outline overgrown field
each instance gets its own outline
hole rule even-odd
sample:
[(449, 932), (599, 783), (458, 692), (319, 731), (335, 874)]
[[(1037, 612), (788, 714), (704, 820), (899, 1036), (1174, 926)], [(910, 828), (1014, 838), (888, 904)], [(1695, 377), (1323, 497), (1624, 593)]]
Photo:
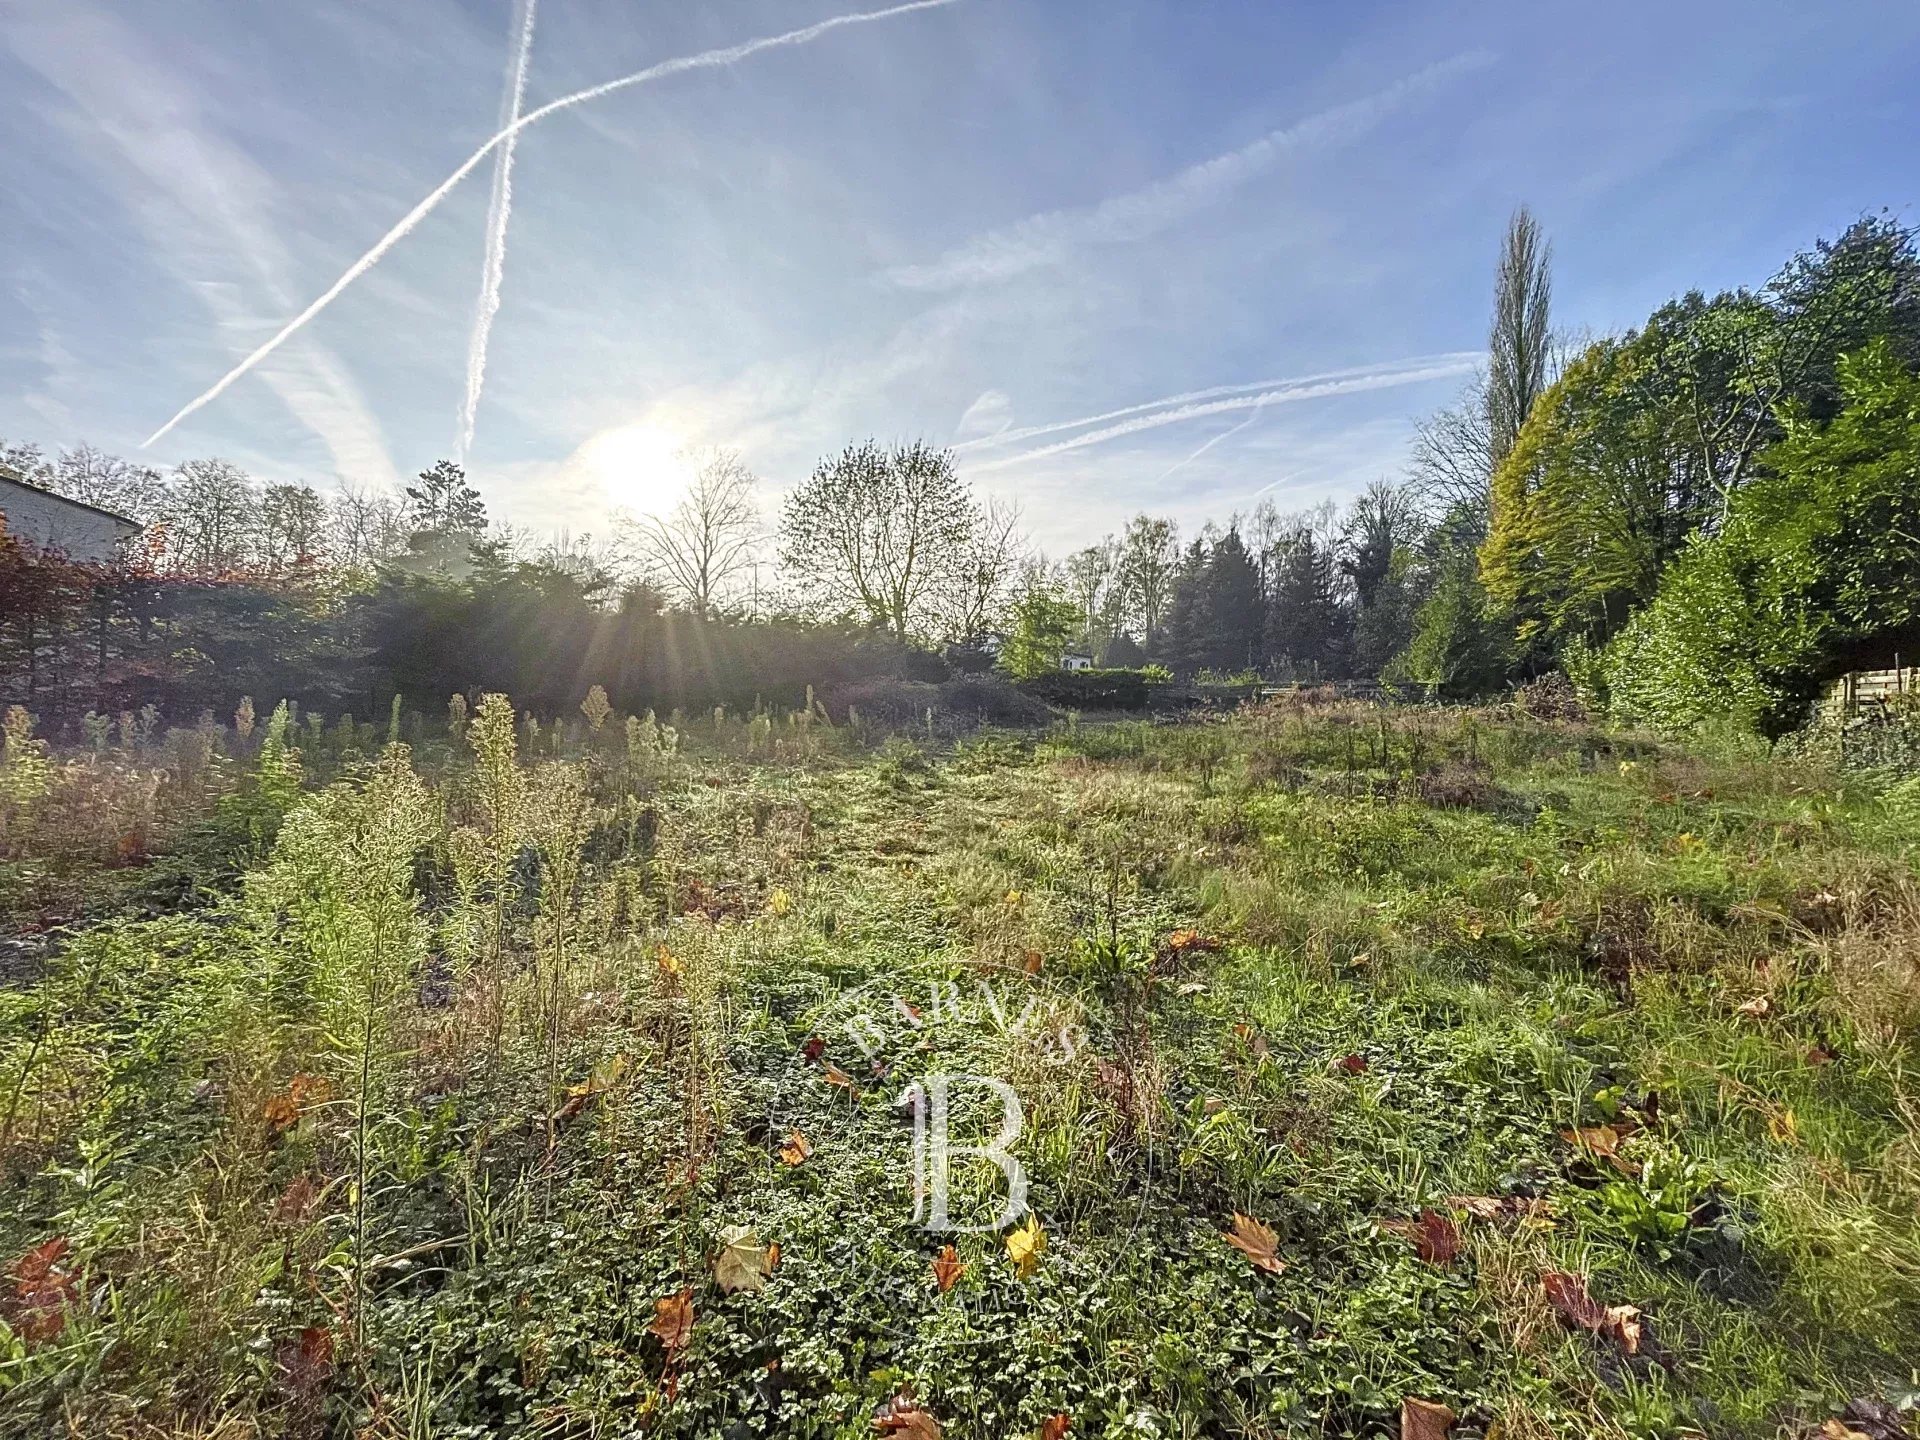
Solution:
[[(1832, 1436), (1906, 1434), (1920, 1363), (1920, 797), (1753, 755), (1704, 757), (1638, 738), (1506, 712), (1286, 704), (1178, 726), (1088, 725), (930, 746), (799, 716), (582, 722), (536, 727), (493, 698), (441, 725), (264, 720), (162, 733), (150, 716), (94, 723), (90, 752), (58, 757), (9, 722), (0, 892), (0, 1431), (8, 1435), (749, 1436)], [(1006, 1129), (1031, 1209), (1010, 1217), (1008, 1169), (989, 1150)], [(955, 1147), (940, 1231), (940, 1120)]]

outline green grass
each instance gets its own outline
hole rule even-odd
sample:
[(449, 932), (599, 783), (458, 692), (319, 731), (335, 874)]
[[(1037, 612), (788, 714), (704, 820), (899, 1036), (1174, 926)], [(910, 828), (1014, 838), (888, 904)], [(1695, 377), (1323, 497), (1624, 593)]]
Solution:
[[(950, 1437), (1028, 1436), (1059, 1412), (1084, 1436), (1394, 1436), (1404, 1396), (1447, 1403), (1462, 1437), (1798, 1435), (1862, 1396), (1910, 1404), (1920, 1351), (1920, 1118), (1914, 1078), (1920, 901), (1911, 810), (1818, 770), (1495, 713), (1293, 706), (1181, 727), (1115, 724), (973, 740), (940, 753), (787, 723), (696, 734), (637, 774), (613, 747), (569, 740), (601, 806), (566, 952), (555, 959), (533, 855), (517, 863), (503, 953), (464, 964), (443, 949), (456, 896), (441, 842), (412, 864), (430, 953), (409, 963), (361, 1090), (326, 951), (290, 949), (302, 921), (259, 901), (266, 866), (297, 889), (327, 864), (270, 847), (286, 798), (248, 784), (243, 753), (154, 867), (213, 887), (197, 905), (144, 919), (130, 873), (60, 849), (48, 814), (5, 866), (15, 894), (58, 885), (88, 902), (46, 969), (0, 992), (0, 1102), (8, 1106), (0, 1243), (9, 1258), (64, 1238), (50, 1308), (32, 1311), (22, 1280), (0, 1293), (0, 1429), (118, 1434), (866, 1436), (886, 1398), (909, 1386)], [(1024, 1279), (997, 1231), (934, 1235), (916, 1221), (909, 1085), (940, 1072), (1004, 1080), (1021, 1104), (1020, 1158), (1048, 1248)], [(1462, 1253), (1442, 1266), (1383, 1226), (1462, 1195), (1540, 1201), (1526, 1221), (1460, 1218)], [(1539, 1281), (1546, 1270), (1582, 1274), (1596, 1300), (1645, 1312), (1640, 1354), (1560, 1320)], [(725, 1294), (713, 1278), (721, 1231), (741, 1225), (781, 1252), (764, 1290)], [(481, 824), (459, 747), (430, 744), (419, 762), (451, 824)], [(991, 1219), (1005, 1193), (996, 1167), (956, 1161), (955, 1216)], [(1273, 1228), (1283, 1270), (1261, 1273), (1222, 1238), (1237, 1211)], [(1632, 1117), (1625, 1175), (1559, 1134)], [(954, 1133), (989, 1139), (999, 1104), (980, 1086), (956, 1089)], [(296, 1073), (322, 1077), (329, 1095), (284, 1126), (268, 1117)], [(695, 1319), (684, 1347), (653, 1332), (657, 1303), (687, 1288)], [(357, 789), (352, 758), (311, 754), (307, 772)], [(949, 1241), (968, 1268), (944, 1294), (930, 1264)], [(778, 1154), (796, 1129), (812, 1149), (798, 1166)], [(539, 984), (560, 976), (559, 1033)]]

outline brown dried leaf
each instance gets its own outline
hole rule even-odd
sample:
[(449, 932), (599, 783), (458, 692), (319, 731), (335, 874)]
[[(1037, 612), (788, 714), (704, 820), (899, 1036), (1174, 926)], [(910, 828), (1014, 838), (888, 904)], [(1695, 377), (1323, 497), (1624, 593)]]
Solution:
[(1037, 1440), (1062, 1440), (1072, 1428), (1072, 1417), (1064, 1411), (1053, 1415), (1043, 1422), (1038, 1433)]
[(954, 1246), (948, 1243), (932, 1261), (932, 1272), (939, 1290), (943, 1293), (948, 1292), (969, 1266), (959, 1260)]
[(937, 1420), (922, 1408), (909, 1390), (903, 1389), (887, 1401), (873, 1421), (873, 1427), (879, 1433), (904, 1437), (908, 1440), (940, 1440), (941, 1428)]
[(674, 1294), (655, 1301), (655, 1317), (647, 1329), (659, 1339), (670, 1354), (677, 1351), (687, 1343), (694, 1321), (691, 1286)]
[(816, 1034), (810, 1036), (803, 1044), (802, 1051), (804, 1058), (810, 1062), (818, 1061), (824, 1053), (826, 1043), (825, 1038)]
[(1736, 1013), (1749, 1018), (1762, 1018), (1769, 1014), (1772, 1008), (1772, 1002), (1768, 996), (1762, 995), (1753, 998), (1736, 1007)]
[(1253, 1217), (1236, 1211), (1232, 1217), (1230, 1229), (1223, 1235), (1228, 1244), (1242, 1253), (1257, 1269), (1277, 1275), (1284, 1271), (1286, 1263), (1277, 1256), (1278, 1238), (1272, 1229)]
[(4, 1308), (9, 1325), (20, 1338), (30, 1344), (52, 1339), (64, 1331), (67, 1310), (77, 1297), (78, 1279), (63, 1263), (71, 1249), (66, 1237), (54, 1237), (23, 1253), (13, 1267), (14, 1289)]
[(1365, 1073), (1369, 1067), (1369, 1063), (1365, 1057), (1357, 1053), (1352, 1053), (1340, 1058), (1334, 1062), (1334, 1069), (1350, 1075)]
[(796, 1167), (802, 1165), (811, 1155), (813, 1147), (801, 1130), (795, 1128), (790, 1131), (789, 1139), (777, 1148), (778, 1157), (786, 1165)]
[(1400, 1440), (1448, 1440), (1456, 1414), (1447, 1405), (1413, 1397), (1404, 1397), (1401, 1405)]
[(1562, 1317), (1573, 1326), (1608, 1335), (1618, 1343), (1627, 1355), (1639, 1354), (1643, 1336), (1640, 1309), (1629, 1305), (1603, 1306), (1589, 1295), (1584, 1278), (1566, 1272), (1546, 1271), (1540, 1277), (1548, 1300)]
[(1381, 1228), (1407, 1239), (1423, 1262), (1436, 1265), (1446, 1265), (1458, 1255), (1460, 1248), (1459, 1229), (1450, 1217), (1431, 1209), (1424, 1209), (1416, 1220), (1389, 1220), (1379, 1222)]
[(825, 1077), (829, 1084), (837, 1088), (843, 1089), (853, 1095), (857, 1095), (859, 1090), (857, 1082), (848, 1074), (829, 1061), (823, 1062)]

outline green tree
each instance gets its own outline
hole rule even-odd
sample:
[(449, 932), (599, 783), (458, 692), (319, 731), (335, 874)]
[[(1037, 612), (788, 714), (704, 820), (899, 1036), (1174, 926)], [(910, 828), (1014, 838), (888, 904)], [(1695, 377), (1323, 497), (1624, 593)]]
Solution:
[(1406, 651), (1389, 667), (1388, 679), (1416, 683), (1445, 698), (1471, 698), (1500, 688), (1510, 665), (1509, 627), (1482, 590), (1471, 550), (1455, 547), (1446, 550), (1431, 596), (1419, 611), (1413, 637)]
[(1047, 588), (1036, 586), (1014, 602), (1011, 612), (1012, 627), (1000, 654), (1000, 666), (1015, 679), (1030, 679), (1060, 668), (1064, 655), (1084, 625), (1084, 617), (1079, 608)]
[(1734, 494), (1725, 523), (1716, 533), (1699, 535), (1663, 580), (1657, 597), (1607, 649), (1602, 662), (1613, 708), (1620, 717), (1679, 730), (1728, 714), (1774, 736), (1798, 723), (1823, 679), (1860, 659), (1920, 649), (1920, 377), (1903, 365), (1896, 342), (1886, 336), (1835, 366), (1844, 408), (1829, 425), (1789, 414), (1786, 439), (1765, 454), (1765, 473)]
[(781, 560), (802, 607), (835, 618), (857, 617), (902, 639), (929, 636), (939, 627), (957, 566), (964, 563), (979, 519), (975, 503), (956, 472), (951, 453), (918, 441), (885, 449), (871, 439), (826, 460), (787, 498), (780, 531)]

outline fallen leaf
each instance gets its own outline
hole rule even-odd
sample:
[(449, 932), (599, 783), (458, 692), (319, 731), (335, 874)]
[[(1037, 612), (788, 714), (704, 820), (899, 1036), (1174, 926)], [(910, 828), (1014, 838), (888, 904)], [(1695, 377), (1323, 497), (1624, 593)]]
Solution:
[(1618, 1146), (1634, 1131), (1617, 1125), (1602, 1125), (1558, 1131), (1561, 1138), (1571, 1145), (1605, 1161), (1621, 1173), (1631, 1177), (1640, 1174), (1640, 1166), (1618, 1154)]
[(1024, 972), (1031, 975), (1040, 973), (1044, 965), (1044, 956), (1042, 952), (1036, 949), (1029, 949), (1024, 952), (1022, 966)]
[(276, 1202), (274, 1210), (274, 1220), (284, 1223), (299, 1224), (307, 1219), (320, 1192), (320, 1188), (311, 1175), (301, 1174), (289, 1183)]
[(720, 1238), (722, 1248), (715, 1262), (715, 1278), (724, 1293), (764, 1290), (766, 1279), (778, 1261), (778, 1246), (764, 1247), (750, 1226), (729, 1226), (721, 1231)]
[(1781, 1109), (1769, 1109), (1766, 1117), (1770, 1136), (1776, 1143), (1789, 1144), (1797, 1142), (1798, 1135), (1796, 1118), (1791, 1107)]
[(1234, 1034), (1245, 1044), (1256, 1060), (1264, 1060), (1269, 1056), (1270, 1048), (1267, 1038), (1247, 1022), (1236, 1022), (1233, 1027)]
[(9, 1325), (20, 1338), (30, 1343), (54, 1339), (64, 1330), (67, 1309), (77, 1296), (77, 1277), (63, 1264), (71, 1250), (66, 1237), (54, 1237), (24, 1252), (13, 1266), (14, 1291), (4, 1308)]
[(1822, 1045), (1816, 1044), (1808, 1049), (1805, 1055), (1805, 1063), (1811, 1067), (1819, 1067), (1831, 1063), (1834, 1058), (1834, 1053)]
[(1180, 929), (1169, 933), (1166, 942), (1167, 948), (1175, 954), (1216, 952), (1222, 948), (1222, 943), (1217, 939), (1206, 936), (1194, 929)]
[(1768, 996), (1762, 995), (1753, 998), (1736, 1007), (1736, 1013), (1749, 1018), (1760, 1018), (1769, 1014), (1772, 1008), (1772, 1002)]
[(1025, 1224), (1010, 1231), (1005, 1237), (1006, 1249), (1015, 1266), (1018, 1277), (1023, 1280), (1029, 1279), (1036, 1272), (1046, 1247), (1046, 1236), (1036, 1214), (1029, 1213)]
[(829, 1061), (823, 1063), (825, 1077), (829, 1084), (857, 1095), (859, 1087), (852, 1077)]
[(1549, 1301), (1565, 1320), (1574, 1326), (1613, 1337), (1627, 1355), (1638, 1355), (1642, 1342), (1642, 1317), (1639, 1308), (1628, 1305), (1603, 1306), (1589, 1295), (1584, 1278), (1564, 1272), (1548, 1271), (1541, 1274), (1543, 1288)]
[(1460, 1236), (1457, 1227), (1451, 1218), (1432, 1209), (1423, 1209), (1417, 1220), (1390, 1220), (1379, 1222), (1382, 1229), (1401, 1236), (1410, 1242), (1421, 1260), (1429, 1264), (1446, 1265), (1459, 1254)]
[(818, 1061), (824, 1053), (826, 1043), (823, 1037), (816, 1035), (812, 1035), (807, 1039), (802, 1048), (803, 1055), (808, 1062)]
[(1817, 1434), (1821, 1440), (1873, 1440), (1866, 1432), (1854, 1428), (1835, 1418), (1828, 1418), (1822, 1424)]
[(903, 1389), (888, 1400), (873, 1420), (873, 1427), (878, 1433), (902, 1436), (910, 1440), (938, 1440), (942, 1433), (939, 1422), (920, 1406), (909, 1390)]
[(777, 917), (785, 917), (792, 909), (792, 897), (785, 889), (776, 887), (769, 894), (767, 907), (770, 913)]
[(812, 1152), (812, 1145), (798, 1128), (791, 1130), (787, 1141), (778, 1147), (778, 1155), (780, 1160), (787, 1165), (797, 1167), (804, 1163)]
[(1369, 1063), (1365, 1057), (1357, 1053), (1351, 1053), (1339, 1059), (1334, 1062), (1334, 1068), (1346, 1074), (1353, 1075), (1364, 1073), (1369, 1069)]
[(307, 1327), (302, 1329), (297, 1337), (278, 1346), (276, 1356), (283, 1380), (289, 1389), (299, 1395), (312, 1396), (326, 1385), (333, 1372), (334, 1338), (330, 1329), (323, 1327)]
[(676, 976), (682, 973), (683, 967), (681, 962), (663, 942), (656, 947), (656, 960), (659, 971), (666, 976)]
[(262, 1107), (262, 1118), (266, 1123), (270, 1138), (276, 1138), (297, 1125), (302, 1114), (309, 1106), (324, 1103), (331, 1095), (331, 1084), (323, 1077), (301, 1072), (291, 1077), (287, 1089), (269, 1098)]
[(1400, 1440), (1447, 1440), (1456, 1414), (1447, 1405), (1413, 1397), (1404, 1397), (1401, 1405)]
[(1023, 901), (1024, 897), (1023, 892), (1017, 889), (1010, 889), (1005, 893), (1004, 902), (1008, 907), (1018, 907)]
[(692, 1301), (693, 1289), (688, 1287), (672, 1295), (655, 1301), (655, 1316), (648, 1328), (662, 1343), (671, 1355), (687, 1343), (694, 1320)]
[(1241, 1212), (1234, 1212), (1230, 1229), (1223, 1235), (1228, 1244), (1242, 1253), (1258, 1269), (1276, 1275), (1283, 1272), (1286, 1263), (1277, 1257), (1277, 1237), (1272, 1229), (1256, 1219)]
[(1062, 1440), (1072, 1428), (1072, 1417), (1068, 1414), (1063, 1412), (1054, 1415), (1043, 1421), (1036, 1440)]
[(968, 1268), (967, 1264), (959, 1260), (954, 1246), (948, 1243), (932, 1261), (932, 1272), (940, 1292), (948, 1292)]

